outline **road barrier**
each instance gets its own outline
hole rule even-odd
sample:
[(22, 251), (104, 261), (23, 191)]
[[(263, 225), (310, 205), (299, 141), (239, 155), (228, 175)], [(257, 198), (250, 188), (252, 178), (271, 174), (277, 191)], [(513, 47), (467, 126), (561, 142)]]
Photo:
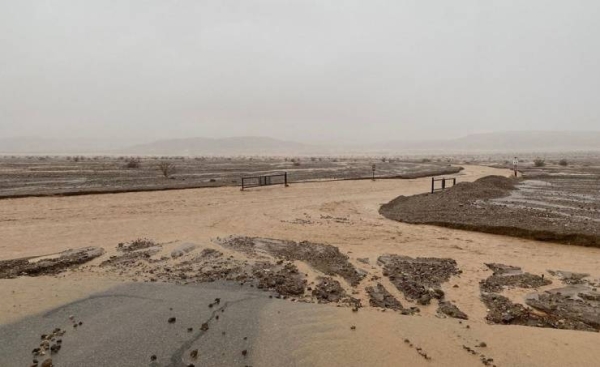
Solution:
[[(432, 177), (431, 186), (431, 193), (433, 193), (436, 191), (441, 191), (446, 189), (447, 187), (446, 183), (447, 181), (452, 182), (452, 186), (456, 186), (456, 178), (438, 178)], [(435, 184), (437, 182), (441, 182), (441, 187), (437, 188)]]
[(285, 173), (258, 176), (244, 177), (241, 178), (241, 189), (242, 191), (247, 188), (251, 188), (256, 187), (273, 185), (282, 184), (286, 187), (288, 187), (288, 177), (287, 172), (283, 172)]

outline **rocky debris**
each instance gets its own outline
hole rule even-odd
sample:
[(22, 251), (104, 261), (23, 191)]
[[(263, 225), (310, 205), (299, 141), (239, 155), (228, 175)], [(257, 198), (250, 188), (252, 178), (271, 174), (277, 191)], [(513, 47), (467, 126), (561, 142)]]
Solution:
[(329, 276), (339, 275), (347, 281), (354, 287), (365, 277), (364, 273), (357, 270), (349, 261), (348, 256), (341, 253), (337, 247), (329, 245), (309, 242), (307, 241), (298, 242), (260, 238), (242, 237), (235, 236), (219, 241), (222, 245), (244, 253), (256, 256), (262, 253), (287, 261), (302, 261), (307, 263), (317, 270)]
[(438, 307), (438, 313), (448, 316), (452, 318), (460, 319), (464, 320), (468, 320), (468, 315), (463, 312), (455, 305), (447, 301), (440, 301)]
[(285, 296), (300, 295), (304, 294), (306, 283), (303, 274), (300, 273), (295, 265), (291, 263), (287, 263), (283, 266), (274, 265), (272, 264), (263, 262), (255, 265), (254, 275), (258, 281), (257, 289), (274, 290), (280, 294)]
[(486, 279), (480, 282), (480, 289), (485, 292), (496, 293), (502, 291), (505, 287), (536, 288), (551, 284), (551, 280), (547, 279), (543, 276), (534, 275), (529, 273), (523, 273), (522, 269), (519, 267), (501, 264), (492, 263), (485, 265), (493, 271), (492, 275)]
[(330, 303), (332, 302), (336, 303), (341, 301), (347, 296), (345, 291), (338, 281), (328, 277), (323, 277), (319, 279), (319, 282), (311, 294), (317, 299), (319, 303)]
[(43, 257), (17, 259), (0, 261), (0, 279), (11, 279), (20, 276), (30, 276), (55, 275), (74, 267), (90, 261), (104, 254), (104, 249), (97, 247), (85, 247), (83, 248), (64, 251), (57, 254)]
[(589, 277), (590, 274), (584, 273), (578, 273), (566, 271), (556, 270), (547, 270), (551, 275), (559, 277), (561, 281), (565, 284), (572, 285), (585, 283), (585, 278)]
[(173, 259), (181, 257), (191, 252), (197, 248), (198, 247), (196, 244), (190, 243), (183, 243), (176, 248), (171, 252), (171, 256)]
[(152, 248), (156, 247), (160, 247), (160, 245), (152, 240), (144, 238), (140, 238), (126, 243), (119, 243), (116, 250), (123, 252), (132, 252), (144, 249)]
[(160, 250), (159, 248), (151, 248), (146, 250), (141, 250), (123, 253), (123, 255), (117, 256), (112, 256), (107, 260), (103, 261), (100, 265), (100, 267), (116, 266), (121, 267), (126, 267), (131, 266), (141, 260), (142, 261), (149, 262), (152, 256), (156, 255)]
[(213, 258), (222, 257), (223, 255), (223, 253), (219, 251), (214, 249), (207, 248), (202, 250), (199, 256), (202, 259)]
[(490, 293), (481, 295), (483, 301), (489, 310), (486, 320), (492, 323), (552, 328), (591, 331), (597, 331), (597, 329), (577, 319), (571, 319), (561, 318), (554, 314), (549, 314), (541, 312), (537, 312), (520, 304), (513, 303), (508, 298), (497, 294)]
[[(67, 332), (59, 328), (55, 328), (52, 333), (46, 334), (42, 334), (40, 338), (41, 340), (39, 347), (37, 347), (32, 350), (32, 354), (34, 358), (41, 357), (45, 357), (59, 353), (62, 347), (62, 341), (61, 337)], [(53, 366), (52, 358), (47, 358), (42, 364), (42, 365)], [(34, 361), (38, 361), (35, 358)], [(38, 363), (33, 363), (36, 365)]]
[(411, 196), (401, 196), (380, 207), (380, 213), (390, 219), (416, 224), (430, 224), (464, 230), (468, 230), (576, 245), (600, 247), (600, 226), (594, 225), (600, 218), (597, 174), (587, 175), (573, 174), (550, 175), (525, 180), (494, 176), (488, 176), (471, 183), (464, 182), (443, 191)]
[(440, 288), (442, 283), (447, 282), (451, 276), (460, 274), (461, 272), (458, 268), (455, 260), (447, 258), (411, 258), (406, 256), (394, 255), (384, 255), (378, 258), (378, 263), (384, 267), (383, 272), (398, 289), (404, 293), (407, 299), (418, 301), (421, 305), (426, 305), (430, 303), (431, 299), (443, 299), (444, 293)]
[(558, 319), (559, 328), (568, 328), (572, 325), (580, 326), (581, 323), (596, 331), (600, 331), (600, 293), (593, 291), (590, 287), (583, 285), (575, 285), (557, 289), (550, 290), (541, 294), (527, 296), (526, 304), (555, 318)]
[(376, 287), (367, 287), (366, 291), (370, 298), (369, 302), (371, 307), (378, 307), (387, 309), (398, 310), (402, 310), (403, 308), (402, 304), (381, 284), (377, 283)]

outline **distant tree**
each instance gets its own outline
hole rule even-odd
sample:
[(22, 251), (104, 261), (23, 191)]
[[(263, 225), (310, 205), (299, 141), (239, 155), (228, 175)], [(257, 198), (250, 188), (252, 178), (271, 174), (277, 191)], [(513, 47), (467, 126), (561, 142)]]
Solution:
[(544, 167), (546, 164), (544, 159), (540, 158), (537, 158), (533, 160), (535, 168), (536, 167)]
[(171, 176), (175, 171), (175, 166), (172, 162), (163, 161), (159, 163), (159, 169), (165, 178), (170, 178)]

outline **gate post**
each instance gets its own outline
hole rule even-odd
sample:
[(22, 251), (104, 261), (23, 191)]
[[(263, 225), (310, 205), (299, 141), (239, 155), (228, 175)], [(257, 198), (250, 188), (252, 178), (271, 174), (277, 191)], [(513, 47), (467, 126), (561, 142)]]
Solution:
[(435, 183), (434, 184), (435, 180), (433, 176), (432, 178), (431, 189), (431, 193), (434, 193), (434, 189)]

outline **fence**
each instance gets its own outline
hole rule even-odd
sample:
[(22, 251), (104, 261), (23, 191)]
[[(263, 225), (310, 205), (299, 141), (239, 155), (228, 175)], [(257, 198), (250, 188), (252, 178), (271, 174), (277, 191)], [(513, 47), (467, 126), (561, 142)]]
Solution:
[(286, 171), (285, 173), (268, 175), (257, 176), (247, 177), (242, 177), (241, 180), (242, 184), (241, 189), (242, 191), (247, 188), (251, 188), (256, 187), (273, 185), (282, 184), (286, 187), (288, 186), (288, 176)]
[[(437, 191), (445, 190), (447, 186), (446, 181), (452, 182), (452, 186), (456, 186), (456, 178), (438, 178), (432, 177), (431, 186), (431, 193), (433, 193)], [(437, 182), (441, 182), (441, 186), (440, 188), (436, 188), (435, 183)]]

